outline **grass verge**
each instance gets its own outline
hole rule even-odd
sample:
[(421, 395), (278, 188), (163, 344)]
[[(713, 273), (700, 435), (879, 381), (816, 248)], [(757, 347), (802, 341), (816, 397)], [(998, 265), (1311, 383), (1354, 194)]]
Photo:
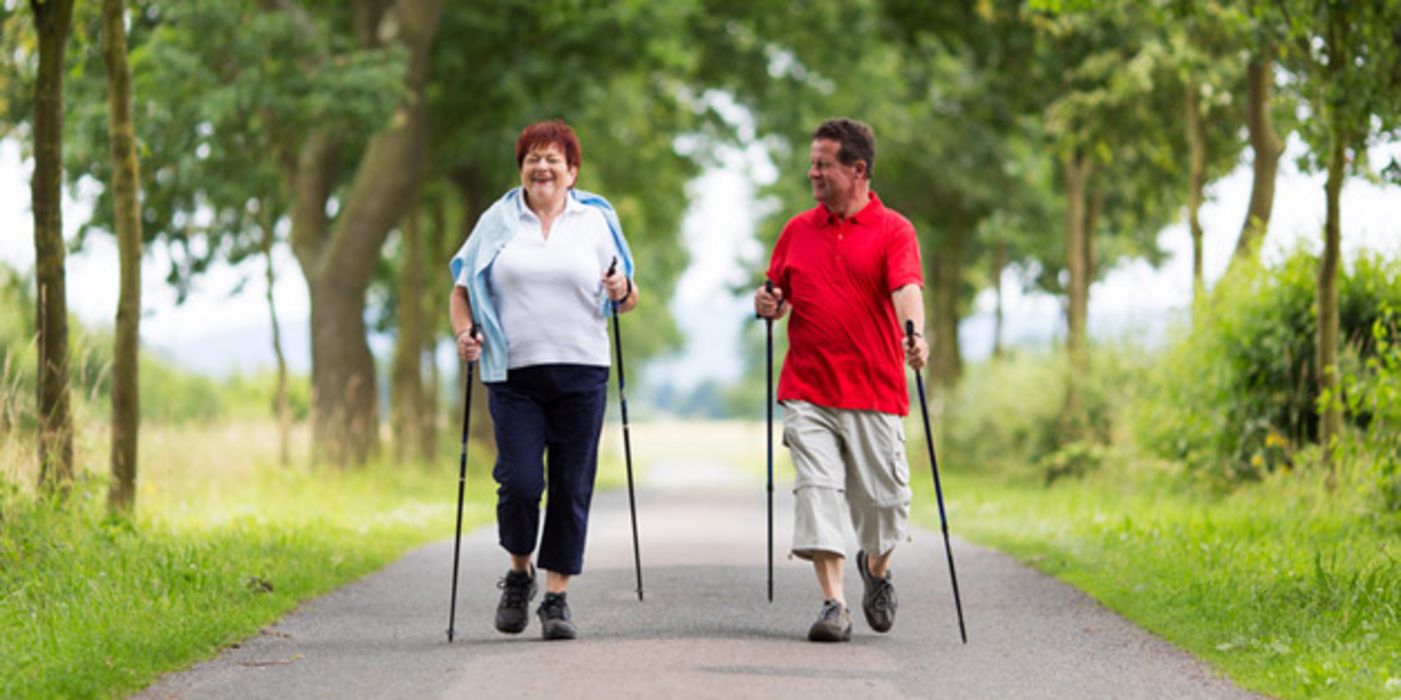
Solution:
[[(1177, 475), (1100, 474), (1046, 488), (987, 476), (944, 475), (952, 533), (996, 548), (1076, 586), (1132, 621), (1201, 657), (1246, 688), (1285, 698), (1401, 698), (1401, 523), (1361, 505), (1348, 504), (1303, 474), (1289, 474), (1221, 496), (1193, 490)], [(915, 508), (925, 527), (938, 528), (937, 508)], [(919, 500), (933, 504), (932, 483), (925, 475)]]
[[(268, 426), (234, 426), (222, 429), (154, 429), (146, 431), (136, 519), (105, 519), (101, 507), (106, 489), (99, 476), (78, 484), (68, 504), (62, 507), (36, 500), (9, 481), (0, 480), (0, 695), (2, 698), (121, 697), (144, 687), (164, 672), (183, 668), (253, 634), (309, 598), (320, 595), (391, 562), (413, 546), (450, 535), (453, 528), (457, 458), (444, 456), (438, 466), (379, 464), (356, 470), (272, 466), (262, 452)], [(463, 529), (490, 521), (492, 489), (484, 486), (485, 468), (474, 461)]]

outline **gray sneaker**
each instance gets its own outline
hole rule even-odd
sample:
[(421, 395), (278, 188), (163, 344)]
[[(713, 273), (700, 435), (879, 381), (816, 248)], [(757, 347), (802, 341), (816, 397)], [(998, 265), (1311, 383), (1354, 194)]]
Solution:
[(857, 554), (857, 566), (864, 584), (864, 592), (862, 606), (868, 624), (874, 631), (882, 633), (887, 632), (893, 627), (898, 601), (892, 581), (892, 572), (887, 571), (885, 577), (875, 577), (869, 572), (867, 556), (863, 550)]
[(501, 632), (511, 634), (519, 633), (526, 628), (528, 620), (528, 606), (536, 592), (535, 569), (533, 564), (528, 572), (510, 570), (497, 584), (502, 591), (495, 617), (495, 626)]
[(822, 609), (817, 620), (811, 627), (808, 634), (809, 641), (820, 642), (841, 642), (850, 640), (852, 625), (850, 610), (837, 601), (828, 600), (823, 603)]
[(566, 600), (566, 594), (547, 592), (542, 600), (537, 612), (542, 624), (542, 637), (547, 640), (570, 640), (576, 638), (577, 632), (572, 620), (572, 616)]

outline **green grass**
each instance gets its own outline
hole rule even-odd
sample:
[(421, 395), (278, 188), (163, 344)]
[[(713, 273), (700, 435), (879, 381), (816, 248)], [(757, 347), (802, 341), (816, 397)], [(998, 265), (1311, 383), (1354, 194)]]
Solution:
[[(453, 528), (457, 455), (442, 455), (436, 466), (378, 464), (358, 471), (301, 465), (281, 469), (268, 463), (267, 426), (225, 428), (148, 429), (143, 436), (143, 473), (138, 496), (138, 516), (130, 522), (102, 517), (103, 478), (91, 476), (77, 487), (68, 506), (60, 508), (38, 501), (14, 486), (18, 479), (0, 480), (7, 492), (0, 494), (0, 698), (121, 697), (146, 686), (163, 672), (185, 667), (255, 633), (302, 602), (386, 565), (414, 545), (449, 536)], [(474, 462), (464, 528), (490, 521), (493, 489), (484, 486), (486, 465)], [(94, 450), (80, 443), (80, 460), (91, 464)], [(13, 460), (26, 450), (0, 451)]]
[[(1302, 474), (1289, 474), (1221, 496), (1193, 490), (1180, 475), (1139, 471), (1098, 474), (1080, 481), (1063, 481), (1050, 488), (988, 476), (945, 475), (952, 533), (999, 549), (1072, 584), (1143, 627), (1195, 653), (1247, 688), (1281, 697), (1401, 698), (1401, 520), (1377, 514), (1367, 504), (1349, 503)], [(936, 509), (915, 509), (925, 526), (938, 527)], [(926, 476), (920, 498), (932, 499), (932, 486)]]

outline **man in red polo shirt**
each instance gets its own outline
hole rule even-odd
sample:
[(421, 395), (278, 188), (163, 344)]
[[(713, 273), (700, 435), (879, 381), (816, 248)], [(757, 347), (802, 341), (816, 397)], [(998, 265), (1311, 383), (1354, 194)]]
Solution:
[(823, 122), (813, 133), (808, 177), (818, 206), (789, 219), (774, 248), (768, 272), (774, 293), (758, 288), (754, 308), (761, 317), (777, 320), (792, 311), (788, 326), (789, 348), (779, 381), (778, 400), (785, 407), (783, 439), (796, 465), (794, 555), (812, 561), (825, 600), (818, 619), (809, 630), (810, 641), (848, 641), (852, 617), (844, 602), (843, 575), (848, 517), (858, 539), (857, 565), (864, 583), (863, 610), (871, 628), (882, 633), (892, 628), (897, 604), (890, 568), (894, 546), (905, 537), (911, 498), (902, 419), (909, 405), (904, 363), (920, 371), (929, 353), (921, 331), (909, 347), (902, 331), (908, 319), (923, 329), (922, 273), (917, 238), (911, 222), (885, 206), (870, 188), (875, 139), (869, 125), (841, 117)]

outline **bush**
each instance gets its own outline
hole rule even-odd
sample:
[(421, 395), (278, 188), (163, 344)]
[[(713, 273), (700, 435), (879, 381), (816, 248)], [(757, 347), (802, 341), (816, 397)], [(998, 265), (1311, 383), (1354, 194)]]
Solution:
[[(1140, 444), (1161, 456), (1181, 461), (1197, 473), (1229, 483), (1258, 478), (1264, 473), (1292, 466), (1296, 449), (1317, 441), (1319, 395), (1314, 365), (1316, 316), (1314, 309), (1317, 257), (1300, 249), (1275, 268), (1249, 267), (1219, 285), (1203, 317), (1164, 353), (1136, 422)], [(1389, 308), (1401, 308), (1401, 264), (1365, 253), (1340, 272), (1340, 333), (1343, 363), (1366, 363), (1377, 356), (1378, 346), (1371, 330)], [(1367, 412), (1352, 411), (1347, 420), (1364, 429), (1371, 418)]]
[(1401, 512), (1401, 343), (1401, 313), (1388, 306), (1383, 309), (1383, 317), (1374, 322), (1371, 340), (1375, 353), (1362, 364), (1353, 362), (1343, 376), (1348, 411), (1354, 415), (1366, 417), (1366, 428), (1351, 437), (1347, 445), (1347, 454), (1370, 469), (1375, 476), (1376, 490), (1383, 509), (1394, 513)]
[(1074, 434), (1066, 430), (1065, 401), (1069, 370), (1066, 356), (1018, 352), (970, 368), (956, 392), (945, 401), (936, 401), (931, 408), (944, 432), (940, 447), (948, 453), (951, 468), (994, 472), (1051, 482), (1059, 478), (1082, 475), (1097, 468), (1122, 427), (1122, 408), (1133, 401), (1133, 392), (1146, 372), (1147, 356), (1139, 347), (1102, 345), (1091, 350), (1089, 372), (1078, 378), (1085, 422), (1084, 431)]

